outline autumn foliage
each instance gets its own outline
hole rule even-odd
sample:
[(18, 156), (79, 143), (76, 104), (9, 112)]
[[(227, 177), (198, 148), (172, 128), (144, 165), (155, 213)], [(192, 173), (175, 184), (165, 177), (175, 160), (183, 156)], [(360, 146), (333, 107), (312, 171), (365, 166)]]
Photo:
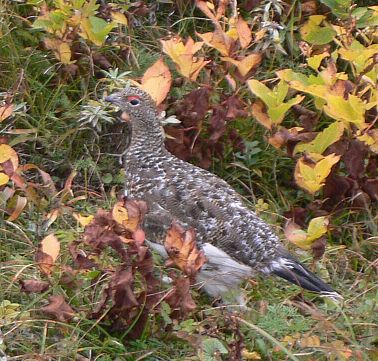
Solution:
[[(142, 219), (147, 211), (145, 204), (131, 199), (117, 201), (116, 192), (124, 186), (118, 179), (120, 164), (114, 161), (114, 154), (124, 152), (119, 127), (108, 125), (118, 117), (102, 100), (106, 95), (130, 83), (147, 91), (165, 116), (164, 128), (168, 150), (180, 158), (220, 174), (256, 203), (257, 212), (282, 226), (282, 238), (313, 256), (313, 265), (330, 277), (320, 259), (331, 260), (331, 276), (340, 277), (340, 287), (351, 296), (345, 304), (355, 311), (355, 302), (376, 289), (368, 281), (372, 274), (376, 277), (376, 207), (378, 199), (378, 172), (377, 85), (378, 63), (377, 28), (378, 8), (349, 0), (265, 1), (218, 1), (98, 2), (93, 0), (43, 1), (29, 0), (25, 2), (11, 2), (17, 9), (17, 15), (5, 4), (0, 16), (12, 13), (13, 19), (0, 21), (1, 62), (0, 103), (0, 209), (6, 235), (21, 234), (21, 240), (1, 239), (1, 246), (13, 244), (29, 248), (21, 260), (16, 259), (12, 248), (6, 255), (4, 273), (17, 263), (14, 273), (1, 287), (6, 293), (14, 284), (39, 317), (72, 325), (79, 320), (90, 320), (114, 334), (137, 340), (147, 328), (173, 330), (183, 318), (188, 321), (175, 335), (191, 344), (202, 360), (282, 359), (287, 356), (269, 346), (265, 354), (258, 334), (249, 335), (241, 318), (208, 314), (198, 322), (193, 292), (195, 276), (206, 260), (196, 241), (194, 231), (173, 224), (164, 240), (159, 240), (165, 247), (170, 259), (159, 262), (147, 247)], [(372, 327), (372, 319), (352, 317), (347, 326), (334, 323), (313, 304), (284, 298), (318, 324), (304, 334), (294, 333), (280, 337), (281, 344), (291, 350), (320, 352), (331, 360), (363, 360), (359, 344), (374, 345), (373, 332), (359, 333), (361, 326)], [(277, 321), (276, 313), (270, 318), (268, 303), (264, 300), (254, 305), (258, 314)], [(0, 315), (6, 315), (17, 306), (6, 300), (0, 304)], [(360, 315), (367, 316), (373, 301), (367, 298), (366, 304), (360, 305)], [(324, 339), (313, 335), (317, 327), (327, 334)], [(22, 47), (23, 57), (11, 52), (17, 46)], [(273, 333), (280, 327), (267, 323)], [(251, 347), (251, 352), (244, 348), (249, 340)], [(353, 328), (353, 335), (345, 335)]]

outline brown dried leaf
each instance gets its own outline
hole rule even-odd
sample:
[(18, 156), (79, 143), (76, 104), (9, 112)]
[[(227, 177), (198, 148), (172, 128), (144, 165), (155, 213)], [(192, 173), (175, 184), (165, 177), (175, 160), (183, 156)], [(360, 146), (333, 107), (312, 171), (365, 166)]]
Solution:
[(37, 250), (35, 254), (35, 260), (38, 265), (38, 266), (43, 273), (47, 275), (50, 275), (52, 271), (54, 264), (53, 260), (51, 256), (45, 253), (40, 250)]
[(241, 118), (246, 117), (248, 116), (248, 112), (245, 110), (245, 106), (244, 105), (237, 95), (233, 95), (228, 97), (227, 97), (226, 101), (222, 103), (226, 106), (227, 110), (226, 118), (232, 120), (239, 117)]
[(178, 311), (181, 317), (185, 317), (197, 307), (191, 296), (190, 291), (190, 279), (186, 277), (180, 277), (178, 278), (174, 278), (173, 282), (174, 286), (165, 300), (171, 307), (173, 309)]
[(64, 297), (60, 295), (49, 296), (49, 303), (47, 306), (43, 307), (40, 309), (42, 312), (47, 314), (51, 316), (55, 319), (61, 322), (66, 322), (70, 320), (74, 315), (74, 313), (73, 309), (69, 306), (64, 299)]
[(356, 179), (360, 179), (364, 175), (365, 165), (365, 160), (367, 153), (367, 146), (362, 142), (356, 139), (349, 141), (349, 146), (347, 150), (344, 154), (342, 158), (344, 162), (346, 168), (352, 178)]
[(46, 291), (50, 286), (50, 284), (46, 282), (37, 280), (30, 279), (32, 280), (20, 280), (21, 290), (27, 293), (41, 293)]
[(195, 275), (206, 261), (206, 258), (203, 251), (199, 251), (196, 246), (194, 230), (192, 229), (185, 231), (180, 225), (173, 223), (167, 234), (164, 244), (171, 261), (174, 264), (187, 274), (191, 276)]
[(363, 184), (362, 187), (362, 188), (369, 196), (373, 201), (378, 201), (378, 179), (366, 179)]
[(218, 105), (213, 108), (213, 113), (210, 119), (210, 124), (209, 131), (210, 135), (209, 140), (211, 143), (215, 143), (225, 134), (226, 130), (226, 117), (227, 113), (226, 109), (222, 106)]

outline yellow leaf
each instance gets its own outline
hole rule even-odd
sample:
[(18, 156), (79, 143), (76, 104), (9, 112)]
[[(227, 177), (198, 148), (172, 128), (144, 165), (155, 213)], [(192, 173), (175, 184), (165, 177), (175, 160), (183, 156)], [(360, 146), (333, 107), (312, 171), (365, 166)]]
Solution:
[(378, 154), (378, 129), (370, 129), (369, 131), (365, 132), (362, 134), (357, 136), (357, 140), (358, 139), (368, 145), (371, 150), (372, 151), (377, 154)]
[(311, 156), (318, 158), (315, 163), (310, 163), (306, 162), (304, 157), (302, 157), (298, 160), (296, 165), (294, 174), (296, 182), (300, 187), (313, 194), (320, 190), (323, 186), (326, 179), (330, 173), (333, 165), (339, 162), (340, 156), (333, 154), (331, 154), (325, 157), (321, 156), (311, 153)]
[(6, 161), (10, 160), (13, 166), (14, 171), (15, 170), (17, 169), (19, 164), (18, 157), (17, 153), (13, 148), (6, 144), (0, 144), (0, 163), (6, 162)]
[(158, 106), (164, 99), (165, 99), (169, 92), (172, 82), (172, 77), (168, 67), (165, 64), (162, 59), (160, 59), (152, 65), (144, 74), (141, 81), (142, 85), (141, 88), (150, 94)]
[(111, 12), (112, 18), (114, 22), (128, 26), (128, 21), (126, 17), (123, 13), (119, 12)]
[(320, 346), (321, 345), (320, 338), (317, 336), (307, 336), (309, 337), (304, 337), (298, 340), (297, 342), (301, 348), (314, 347)]
[(59, 45), (58, 50), (59, 60), (64, 64), (68, 64), (72, 63), (71, 60), (71, 50), (68, 44), (64, 42)]
[(308, 143), (298, 143), (294, 149), (294, 154), (305, 151), (309, 153), (313, 153), (322, 154), (330, 145), (334, 143), (340, 139), (344, 132), (345, 127), (342, 122), (334, 122), (322, 131), (323, 132), (318, 133), (314, 140)]
[(118, 223), (122, 225), (125, 223), (123, 222), (127, 222), (129, 218), (127, 209), (123, 206), (123, 202), (117, 202), (114, 206), (112, 212), (112, 216), (114, 220)]
[(93, 215), (85, 216), (84, 216), (79, 213), (75, 213), (74, 211), (73, 216), (78, 222), (79, 222), (82, 227), (85, 227), (91, 223), (94, 217)]
[(349, 95), (348, 99), (344, 99), (344, 96), (334, 95), (327, 93), (326, 98), (327, 103), (324, 107), (324, 111), (331, 117), (335, 119), (343, 122), (347, 122), (355, 124), (359, 129), (364, 129), (368, 126), (365, 122), (365, 118), (366, 104), (358, 97), (354, 95)]
[(261, 358), (260, 354), (254, 351), (248, 351), (247, 349), (243, 349), (242, 352), (242, 356), (243, 360), (261, 360)]
[(11, 104), (7, 104), (3, 106), (0, 106), (0, 122), (1, 122), (7, 118), (12, 115), (13, 111), (13, 105)]
[(311, 242), (319, 238), (325, 234), (327, 232), (329, 223), (329, 219), (324, 216), (320, 216), (322, 217), (317, 217), (312, 219), (309, 224), (307, 231), (307, 242)]
[(349, 348), (346, 347), (343, 341), (339, 340), (336, 340), (331, 342), (328, 344), (323, 345), (328, 348), (331, 355), (333, 355), (337, 356), (337, 359), (340, 360), (344, 361), (349, 359), (349, 358), (353, 356), (353, 351)]
[(42, 252), (43, 252), (51, 257), (54, 263), (58, 257), (60, 250), (60, 244), (56, 236), (52, 233), (45, 237), (41, 242), (41, 248)]
[(238, 69), (240, 73), (243, 77), (247, 75), (250, 70), (260, 64), (262, 59), (262, 55), (259, 53), (254, 53), (247, 56), (241, 60), (237, 60), (227, 57), (222, 57), (221, 60), (229, 62), (235, 65)]
[(330, 54), (327, 52), (323, 52), (325, 53), (318, 54), (311, 57), (307, 58), (307, 62), (310, 67), (315, 70), (319, 70), (318, 69), (323, 59), (329, 56)]
[(9, 176), (1, 172), (0, 173), (0, 186), (2, 186), (6, 184), (7, 184), (7, 183), (9, 180)]
[(63, 40), (46, 38), (45, 37), (44, 42), (46, 47), (54, 52), (55, 57), (64, 64), (70, 64), (72, 63), (71, 58), (71, 50), (68, 43), (61, 41)]
[(238, 40), (239, 35), (238, 34), (236, 27), (236, 19), (233, 17), (229, 19), (229, 28), (227, 32), (226, 31), (227, 36), (228, 36), (234, 40), (234, 41)]
[(180, 73), (191, 80), (195, 81), (200, 71), (209, 61), (205, 61), (203, 57), (194, 57), (194, 54), (200, 50), (203, 46), (203, 42), (194, 42), (190, 36), (185, 44), (182, 42), (180, 38), (174, 37), (168, 40), (161, 40), (162, 45), (164, 53), (168, 55), (177, 66)]

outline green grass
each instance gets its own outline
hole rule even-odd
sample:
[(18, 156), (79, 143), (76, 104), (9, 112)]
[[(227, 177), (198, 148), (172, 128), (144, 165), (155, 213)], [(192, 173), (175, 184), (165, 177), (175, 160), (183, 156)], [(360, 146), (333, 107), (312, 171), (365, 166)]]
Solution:
[[(68, 247), (71, 241), (80, 239), (83, 232), (68, 211), (46, 230), (46, 214), (57, 206), (59, 197), (44, 197), (40, 204), (30, 202), (20, 217), (14, 222), (0, 221), (0, 360), (40, 360), (131, 360), (232, 360), (238, 348), (243, 349), (245, 354), (255, 352), (264, 360), (341, 360), (374, 361), (378, 359), (377, 315), (378, 287), (376, 280), (376, 244), (377, 234), (375, 205), (358, 212), (341, 212), (332, 218), (333, 232), (329, 234), (329, 245), (317, 271), (345, 297), (344, 303), (340, 306), (307, 294), (305, 303), (298, 297), (299, 289), (278, 279), (258, 277), (253, 285), (245, 284), (244, 291), (248, 300), (248, 310), (233, 314), (196, 290), (192, 293), (198, 308), (184, 321), (171, 320), (164, 307), (150, 316), (138, 339), (112, 330), (106, 317), (92, 319), (90, 314), (105, 284), (104, 280), (97, 282), (95, 271), (78, 273), (75, 277), (76, 287), (62, 285), (61, 278), (73, 264)], [(115, 201), (114, 193), (122, 189), (121, 167), (115, 155), (123, 152), (125, 134), (118, 124), (102, 123), (102, 131), (99, 135), (89, 125), (83, 126), (78, 122), (83, 110), (81, 106), (99, 98), (109, 81), (92, 75), (102, 70), (95, 64), (91, 70), (86, 59), (80, 61), (80, 74), (70, 79), (50, 53), (40, 44), (44, 34), (39, 30), (31, 30), (25, 18), (35, 14), (30, 5), (0, 1), (0, 92), (13, 91), (16, 95), (14, 102), (23, 105), (10, 122), (14, 128), (30, 130), (28, 134), (11, 138), (23, 163), (33, 163), (50, 173), (59, 189), (63, 188), (65, 180), (74, 168), (78, 172), (73, 188), (74, 195), (88, 197), (68, 206), (83, 215), (94, 214), (98, 208), (108, 209)], [(262, 217), (279, 228), (283, 223), (282, 214), (293, 206), (306, 205), (313, 199), (293, 185), (292, 176), (294, 161), (267, 144), (265, 131), (251, 119), (238, 120), (235, 124), (247, 142), (248, 152), (236, 154), (227, 148), (223, 159), (215, 159), (211, 170), (225, 179), (251, 203), (261, 205), (258, 211)], [(122, 58), (113, 46), (97, 49), (123, 71), (132, 71), (132, 77), (140, 76), (160, 55), (159, 39), (172, 30), (185, 36), (212, 29), (210, 22), (202, 20), (204, 15), (180, 0), (171, 19), (166, 16), (173, 7), (162, 3), (156, 26), (144, 24), (132, 34), (132, 58)], [(276, 68), (301, 67), (293, 33), (296, 20), (292, 11), (289, 25), (284, 36), (293, 49), (289, 58), (274, 52), (257, 73), (257, 79), (273, 77)], [(33, 258), (40, 242), (49, 232), (55, 232), (61, 243), (61, 251), (56, 268), (49, 278), (42, 275)], [(53, 320), (40, 311), (51, 295), (63, 295), (74, 309), (76, 315), (69, 323)], [(44, 279), (51, 287), (42, 294), (27, 294), (20, 291), (19, 280)], [(193, 88), (193, 84), (173, 89), (172, 94), (179, 98)], [(115, 254), (109, 253), (102, 261), (102, 266), (119, 264)], [(156, 256), (156, 271), (167, 275), (167, 270)], [(298, 256), (310, 265), (310, 254), (301, 252)], [(0, 135), (7, 135), (8, 125), (5, 121)], [(31, 181), (40, 182), (40, 178), (33, 173), (29, 175)]]

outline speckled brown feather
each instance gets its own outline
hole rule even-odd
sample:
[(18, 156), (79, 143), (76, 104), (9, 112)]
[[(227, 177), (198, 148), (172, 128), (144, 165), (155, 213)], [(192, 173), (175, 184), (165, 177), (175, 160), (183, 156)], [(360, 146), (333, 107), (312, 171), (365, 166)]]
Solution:
[[(224, 252), (232, 260), (248, 267), (252, 271), (256, 270), (265, 273), (273, 273), (313, 291), (330, 295), (336, 294), (331, 288), (306, 269), (285, 250), (270, 226), (262, 220), (244, 204), (241, 197), (223, 180), (205, 170), (176, 158), (165, 149), (163, 133), (159, 123), (160, 121), (155, 105), (151, 98), (141, 89), (129, 87), (106, 98), (117, 105), (130, 116), (132, 128), (131, 142), (125, 157), (126, 183), (126, 191), (128, 196), (146, 201), (149, 209), (145, 218), (144, 227), (148, 239), (161, 244), (173, 220), (177, 221), (184, 227), (191, 227), (195, 229), (199, 247), (209, 244)], [(140, 101), (135, 105), (131, 104), (130, 99), (138, 97)]]

